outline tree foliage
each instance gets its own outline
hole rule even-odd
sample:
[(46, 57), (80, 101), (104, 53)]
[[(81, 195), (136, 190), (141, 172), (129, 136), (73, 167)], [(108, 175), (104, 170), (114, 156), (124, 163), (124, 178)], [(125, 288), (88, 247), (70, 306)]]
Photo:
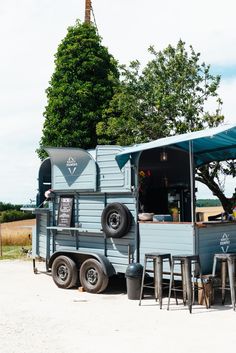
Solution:
[[(170, 45), (162, 51), (157, 52), (152, 46), (149, 50), (153, 58), (148, 63), (141, 73), (140, 67), (140, 63), (137, 61), (132, 62), (129, 67), (122, 67), (121, 72), (122, 83), (117, 89), (108, 109), (106, 108), (104, 121), (99, 123), (97, 127), (97, 131), (99, 138), (99, 142), (116, 143), (124, 145), (132, 143), (144, 142), (171, 135), (202, 129), (208, 126), (216, 126), (224, 120), (220, 113), (222, 102), (217, 92), (220, 80), (220, 76), (215, 76), (210, 73), (210, 66), (203, 63), (199, 63), (200, 54), (195, 52), (191, 45), (189, 52), (185, 48), (185, 42), (179, 41), (176, 48)], [(216, 103), (216, 109), (212, 115), (207, 109), (207, 102), (210, 100)]]
[(116, 62), (105, 47), (101, 45), (101, 39), (96, 32), (95, 28), (91, 24), (76, 22), (75, 26), (69, 28), (66, 36), (58, 47), (57, 53), (55, 55), (55, 70), (51, 78), (49, 86), (46, 91), (47, 97), (47, 104), (44, 114), (45, 119), (42, 136), (40, 143), (40, 147), (37, 151), (40, 158), (43, 159), (46, 155), (42, 148), (47, 146), (93, 148), (97, 145), (96, 125), (102, 118), (103, 111), (108, 105), (113, 95), (114, 87), (117, 83), (119, 75)]
[[(195, 52), (191, 45), (187, 50), (184, 42), (180, 40), (175, 48), (170, 45), (162, 51), (157, 52), (152, 46), (149, 50), (152, 57), (142, 71), (139, 61), (133, 61), (128, 68), (123, 66), (121, 70), (121, 84), (117, 88), (109, 107), (104, 113), (105, 119), (97, 124), (97, 130), (100, 143), (115, 143), (123, 145), (146, 142), (163, 137), (199, 130), (209, 127), (219, 126), (224, 120), (221, 111), (222, 102), (218, 94), (218, 90), (220, 82), (220, 76), (211, 75), (210, 66), (200, 62), (200, 54)], [(224, 184), (219, 174), (235, 176), (235, 161), (230, 161), (226, 163), (211, 163), (202, 167), (197, 170), (197, 179), (209, 187), (213, 194), (219, 198), (225, 210), (229, 212), (232, 208), (232, 203), (236, 201), (235, 198), (229, 199), (224, 195)], [(211, 112), (209, 106), (214, 107)]]

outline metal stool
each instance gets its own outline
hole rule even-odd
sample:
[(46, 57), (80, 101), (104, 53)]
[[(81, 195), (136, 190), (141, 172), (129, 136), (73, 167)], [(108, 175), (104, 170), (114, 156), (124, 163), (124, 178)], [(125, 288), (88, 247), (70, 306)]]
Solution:
[[(198, 284), (198, 279), (200, 279), (201, 284), (201, 288), (203, 291), (204, 298), (207, 309), (208, 307), (206, 299), (204, 284), (202, 277), (201, 270), (200, 259), (198, 255), (173, 255), (172, 258), (171, 273), (169, 291), (167, 310), (169, 310), (171, 292), (174, 291), (174, 292), (179, 291), (183, 292), (183, 301), (186, 306), (186, 299), (188, 302), (188, 306), (190, 314), (192, 311), (192, 305), (194, 300), (194, 296), (195, 284)], [(176, 265), (181, 265), (181, 271), (180, 275), (182, 279), (182, 288), (174, 287), (174, 270)]]
[[(235, 271), (236, 257), (236, 253), (222, 253), (220, 254), (215, 254), (214, 257), (212, 276), (215, 276), (217, 263), (218, 260), (221, 261), (221, 280), (222, 298), (222, 302), (223, 306), (225, 302), (225, 290), (230, 290), (231, 294), (231, 300), (233, 308), (234, 311), (236, 307), (235, 298)], [(230, 287), (226, 286), (226, 276), (227, 270), (228, 268), (229, 286)]]
[[(164, 253), (146, 253), (144, 259), (144, 266), (141, 285), (140, 298), (139, 305), (141, 305), (141, 301), (143, 297), (143, 289), (146, 288), (150, 288), (154, 289), (155, 296), (155, 300), (159, 299), (160, 309), (162, 308), (162, 302), (163, 280), (163, 263), (167, 261), (169, 262), (170, 268), (171, 266), (171, 254), (167, 253), (163, 254)], [(147, 272), (152, 272), (154, 275), (153, 281), (150, 283), (144, 284), (145, 276)], [(152, 262), (153, 268), (152, 270), (148, 269), (147, 267), (149, 262)]]

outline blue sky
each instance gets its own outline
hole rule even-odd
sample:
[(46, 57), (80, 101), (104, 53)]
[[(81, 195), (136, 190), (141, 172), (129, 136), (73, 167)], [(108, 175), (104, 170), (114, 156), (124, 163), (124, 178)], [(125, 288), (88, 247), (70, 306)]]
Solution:
[(220, 65), (212, 65), (211, 68), (211, 73), (215, 75), (220, 75), (221, 77), (221, 79), (225, 80), (236, 77), (236, 65), (232, 65), (234, 64), (226, 66)]
[[(43, 113), (46, 102), (45, 90), (47, 86), (54, 69), (54, 56), (58, 45), (65, 35), (68, 27), (74, 24), (77, 18), (84, 20), (84, 0), (0, 0), (0, 11), (1, 48), (0, 63), (0, 163), (1, 167), (0, 180), (0, 201), (18, 203), (28, 203), (30, 198), (35, 198), (37, 191), (37, 175), (40, 162), (35, 152), (40, 138), (43, 122)], [(92, 2), (99, 32), (103, 39), (103, 44), (108, 47), (110, 52), (123, 64), (138, 58), (144, 65), (149, 59), (147, 48), (153, 44), (159, 51), (169, 44), (175, 45), (180, 38), (201, 53), (201, 60), (212, 66), (212, 72), (222, 75), (220, 94), (224, 102), (223, 111), (227, 122), (236, 122), (235, 106), (236, 78), (236, 26), (235, 17), (236, 3), (232, 0), (197, 0), (168, 0), (164, 1), (156, 0), (93, 0)], [(227, 191), (229, 194), (235, 186), (231, 179), (227, 184)], [(203, 189), (198, 196), (211, 197), (211, 193)]]

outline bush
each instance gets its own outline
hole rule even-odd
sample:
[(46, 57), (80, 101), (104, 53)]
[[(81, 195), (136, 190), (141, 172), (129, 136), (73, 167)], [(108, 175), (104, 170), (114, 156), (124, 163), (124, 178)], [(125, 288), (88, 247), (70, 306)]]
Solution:
[(17, 210), (9, 210), (1, 212), (0, 219), (0, 223), (3, 223), (15, 221), (29, 219), (35, 218), (35, 215), (32, 214), (27, 212), (27, 213)]

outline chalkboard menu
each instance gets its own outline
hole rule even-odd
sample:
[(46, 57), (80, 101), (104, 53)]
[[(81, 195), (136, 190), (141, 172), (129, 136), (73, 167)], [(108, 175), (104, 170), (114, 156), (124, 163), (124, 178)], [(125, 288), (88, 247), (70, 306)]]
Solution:
[(58, 214), (58, 224), (56, 224), (60, 227), (71, 227), (71, 223), (73, 204), (73, 197), (69, 197), (63, 196), (64, 197), (60, 197), (59, 207)]

